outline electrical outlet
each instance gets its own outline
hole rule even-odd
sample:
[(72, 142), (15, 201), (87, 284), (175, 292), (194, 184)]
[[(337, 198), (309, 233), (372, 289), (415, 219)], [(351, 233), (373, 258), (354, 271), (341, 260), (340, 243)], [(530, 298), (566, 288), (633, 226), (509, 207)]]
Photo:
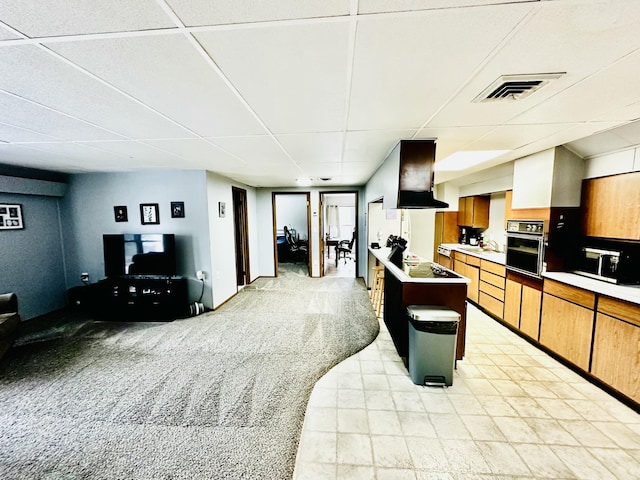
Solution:
[(82, 282), (88, 282), (89, 280), (89, 273), (85, 272), (83, 272), (80, 277)]
[(204, 271), (200, 270), (199, 269), (196, 273), (196, 275), (197, 279), (202, 281), (203, 280), (205, 279), (205, 275)]

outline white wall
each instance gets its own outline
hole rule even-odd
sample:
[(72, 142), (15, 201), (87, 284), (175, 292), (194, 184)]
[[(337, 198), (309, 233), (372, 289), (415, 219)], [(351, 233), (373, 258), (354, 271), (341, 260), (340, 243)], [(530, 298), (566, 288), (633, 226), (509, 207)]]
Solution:
[(483, 238), (485, 242), (492, 240), (496, 241), (501, 251), (506, 240), (505, 233), (505, 218), (506, 196), (505, 192), (497, 192), (491, 194), (490, 198), (489, 219), (489, 226), (483, 233)]
[(584, 178), (592, 178), (636, 171), (640, 171), (640, 147), (629, 149), (596, 156), (585, 160), (585, 171)]
[(436, 210), (432, 209), (405, 209), (404, 214), (405, 218), (410, 218), (410, 234), (406, 237), (410, 239), (407, 249), (412, 253), (428, 261), (433, 261), (433, 255), (435, 235), (435, 214)]
[[(260, 249), (258, 247), (258, 226), (255, 220), (259, 215), (256, 211), (256, 203), (255, 190), (245, 185), (234, 183), (229, 179), (207, 171), (206, 182), (211, 263), (210, 281), (212, 290), (213, 308), (216, 308), (237, 293), (237, 288), (234, 223), (232, 186), (236, 186), (247, 190), (247, 212), (249, 223), (249, 243), (250, 255), (249, 262), (252, 280), (258, 277)], [(226, 206), (226, 213), (224, 217), (219, 216), (219, 202), (224, 202)]]

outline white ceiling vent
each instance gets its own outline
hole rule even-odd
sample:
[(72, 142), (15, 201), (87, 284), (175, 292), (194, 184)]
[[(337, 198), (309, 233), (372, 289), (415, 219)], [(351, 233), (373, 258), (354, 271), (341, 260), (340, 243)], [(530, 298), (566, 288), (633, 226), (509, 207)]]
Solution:
[(545, 85), (550, 81), (558, 78), (564, 74), (564, 72), (559, 73), (535, 74), (509, 75), (504, 75), (500, 77), (478, 95), (473, 101), (474, 103), (500, 101), (512, 101), (524, 99)]

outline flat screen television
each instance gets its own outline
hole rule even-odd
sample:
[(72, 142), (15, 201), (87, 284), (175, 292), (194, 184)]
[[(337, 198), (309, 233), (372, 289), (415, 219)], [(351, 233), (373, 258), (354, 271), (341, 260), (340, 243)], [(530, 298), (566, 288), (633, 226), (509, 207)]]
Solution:
[(125, 275), (143, 275), (176, 276), (176, 261), (175, 234), (104, 234), (103, 238), (105, 273), (105, 277), (113, 277)]

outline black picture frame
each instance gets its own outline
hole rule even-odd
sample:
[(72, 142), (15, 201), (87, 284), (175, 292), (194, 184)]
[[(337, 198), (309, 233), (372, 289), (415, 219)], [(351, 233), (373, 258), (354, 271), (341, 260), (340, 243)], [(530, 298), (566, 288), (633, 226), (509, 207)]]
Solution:
[(224, 202), (219, 202), (219, 217), (221, 218), (225, 218), (226, 214), (226, 203)]
[(24, 224), (21, 204), (0, 204), (0, 230), (9, 230), (24, 229)]
[(140, 205), (141, 225), (148, 225), (150, 224), (155, 225), (160, 224), (159, 213), (159, 203), (145, 203)]
[(177, 201), (175, 202), (171, 202), (171, 217), (174, 218), (185, 218), (185, 215), (184, 202), (181, 202)]
[(115, 222), (128, 222), (128, 217), (127, 206), (121, 206), (114, 206), (114, 216)]

